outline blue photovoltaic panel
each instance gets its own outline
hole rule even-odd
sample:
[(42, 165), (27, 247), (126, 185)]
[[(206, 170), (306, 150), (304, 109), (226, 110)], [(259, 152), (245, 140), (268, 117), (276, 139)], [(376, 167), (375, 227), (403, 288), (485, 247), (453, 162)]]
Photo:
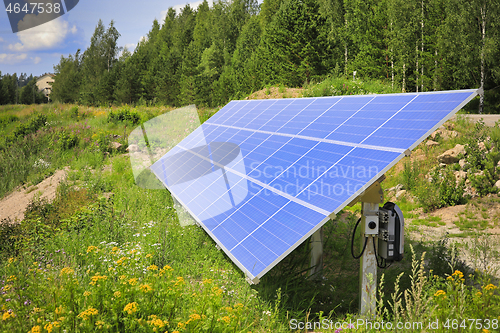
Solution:
[(407, 150), (415, 147), (477, 94), (477, 90), (459, 91), (289, 99), (232, 101), (150, 167), (156, 175), (237, 265), (254, 281), (263, 275), (325, 223), (332, 213), (336, 214), (402, 158)]

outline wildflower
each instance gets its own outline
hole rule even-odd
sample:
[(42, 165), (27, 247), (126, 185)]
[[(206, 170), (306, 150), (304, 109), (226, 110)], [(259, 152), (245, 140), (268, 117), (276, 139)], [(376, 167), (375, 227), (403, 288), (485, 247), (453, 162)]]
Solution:
[(96, 315), (98, 314), (98, 310), (94, 308), (90, 307), (88, 309), (80, 313), (77, 317), (81, 318), (84, 320), (86, 320), (90, 318), (91, 316)]
[(180, 285), (184, 283), (184, 281), (183, 277), (177, 277), (177, 282), (176, 280), (175, 286), (176, 286)]
[(12, 257), (8, 259), (8, 263), (10, 264), (14, 262), (16, 260)]
[(182, 329), (185, 325), (185, 323), (181, 322), (179, 322), (177, 326)]
[(123, 311), (127, 312), (128, 314), (132, 314), (136, 312), (137, 312), (138, 308), (138, 304), (135, 302), (131, 302), (133, 303), (130, 303), (125, 306)]
[(212, 292), (217, 296), (220, 296), (222, 294), (223, 290), (215, 286), (212, 288)]
[(44, 329), (48, 331), (48, 333), (51, 333), (53, 329), (53, 324), (51, 323), (49, 323), (45, 325), (44, 328)]
[(14, 312), (11, 311), (13, 310), (9, 310), (9, 311), (3, 313), (2, 317), (2, 321), (5, 321), (9, 319), (10, 318), (16, 317), (15, 316)]
[(105, 281), (107, 280), (107, 276), (102, 275), (102, 276), (98, 273), (91, 278), (93, 280), (88, 284), (92, 285), (96, 285), (99, 281), (103, 280), (101, 281)]
[(5, 293), (9, 291), (11, 288), (12, 290), (12, 285), (5, 285), (3, 288), (3, 290)]
[(112, 248), (112, 252), (116, 252), (120, 249), (119, 248), (115, 246)]
[(95, 325), (96, 325), (98, 329), (102, 329), (102, 328), (105, 324), (105, 322), (100, 320), (96, 321)]
[(483, 328), (482, 333), (490, 333), (490, 331), (486, 329), (484, 329)]
[(482, 297), (482, 293), (478, 291), (476, 294), (476, 296), (480, 297), (481, 295)]
[(30, 333), (41, 333), (42, 331), (41, 326), (38, 325), (33, 327), (32, 328), (30, 331)]
[(116, 262), (117, 265), (121, 265), (125, 263), (125, 261), (129, 258), (125, 257), (123, 257), (118, 260)]
[(451, 275), (454, 276), (458, 276), (459, 279), (462, 279), (464, 275), (463, 274), (461, 271), (457, 270)]
[(117, 292), (113, 292), (115, 293), (113, 294), (115, 298), (120, 298), (121, 296), (121, 292), (119, 291), (115, 291)]
[(63, 268), (60, 272), (60, 276), (68, 275), (72, 275), (74, 272), (74, 270), (73, 269), (69, 267), (67, 267)]
[(11, 282), (17, 280), (17, 277), (13, 275), (12, 275), (7, 278), (7, 282)]
[(87, 249), (87, 253), (96, 252), (96, 253), (100, 250), (95, 246), (89, 246)]
[(146, 255), (146, 258), (150, 258), (154, 256), (150, 253)]
[(63, 312), (63, 308), (61, 305), (55, 309), (55, 314), (58, 315), (62, 314)]
[(446, 292), (442, 290), (438, 290), (434, 295), (436, 297), (440, 297), (438, 296), (444, 295), (442, 296), (446, 295)]
[(164, 321), (160, 319), (155, 315), (152, 315), (147, 318), (149, 319), (147, 322), (149, 325), (154, 326), (154, 331), (158, 330), (156, 329), (159, 328), (163, 328), (167, 323), (168, 325), (168, 321)]
[(126, 276), (124, 275), (122, 275), (118, 278), (121, 280), (127, 279), (126, 278)]
[(135, 286), (137, 284), (138, 280), (137, 278), (131, 278), (133, 279), (129, 279), (128, 282), (131, 286)]
[(147, 270), (154, 271), (158, 270), (158, 266), (157, 266), (153, 264), (153, 265), (148, 266), (147, 269)]
[(231, 320), (229, 316), (225, 316), (220, 319), (220, 320), (226, 322), (224, 323), (229, 324)]
[(86, 291), (83, 293), (84, 297), (87, 297), (91, 295), (91, 292), (87, 291)]
[(189, 320), (193, 321), (198, 320), (202, 319), (201, 318), (201, 316), (199, 314), (195, 313), (193, 315), (192, 313), (189, 317)]
[(143, 284), (140, 286), (140, 290), (145, 293), (151, 292), (152, 290), (152, 288), (150, 284)]
[(203, 282), (203, 284), (211, 284), (212, 283), (212, 279), (204, 279)]
[(498, 288), (498, 287), (490, 283), (489, 285), (488, 283), (488, 285), (483, 288), (488, 291), (489, 290), (493, 290)]

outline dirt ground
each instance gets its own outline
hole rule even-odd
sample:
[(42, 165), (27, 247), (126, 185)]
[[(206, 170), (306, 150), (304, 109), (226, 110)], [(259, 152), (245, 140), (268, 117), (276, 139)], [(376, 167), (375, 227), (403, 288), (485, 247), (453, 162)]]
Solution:
[(47, 178), (37, 185), (28, 187), (29, 188), (20, 187), (5, 197), (0, 200), (0, 220), (9, 219), (12, 221), (22, 221), (24, 217), (24, 213), (28, 205), (33, 199), (37, 195), (50, 201), (54, 200), (56, 196), (57, 185), (66, 177), (67, 169), (65, 170), (57, 170), (52, 176)]
[(303, 88), (285, 88), (271, 87), (269, 88), (265, 88), (261, 90), (255, 92), (245, 99), (271, 99), (292, 98), (298, 98), (302, 96)]

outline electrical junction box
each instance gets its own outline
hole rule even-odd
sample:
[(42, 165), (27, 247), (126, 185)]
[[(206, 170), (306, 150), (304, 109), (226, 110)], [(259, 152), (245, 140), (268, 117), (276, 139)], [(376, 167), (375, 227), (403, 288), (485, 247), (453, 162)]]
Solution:
[(402, 260), (404, 249), (404, 218), (401, 209), (395, 204), (391, 202), (387, 202), (379, 210), (378, 219), (379, 217), (378, 248), (378, 255), (387, 261), (387, 262), (398, 261)]

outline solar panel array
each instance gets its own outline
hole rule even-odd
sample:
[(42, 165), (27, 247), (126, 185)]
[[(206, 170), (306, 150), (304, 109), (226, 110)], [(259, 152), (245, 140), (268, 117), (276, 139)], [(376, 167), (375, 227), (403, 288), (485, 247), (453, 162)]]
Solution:
[(251, 280), (256, 281), (329, 220), (329, 215), (337, 213), (381, 176), (410, 150), (415, 147), (478, 93), (475, 89), (461, 91), (287, 99), (232, 101), (219, 111), (150, 167), (156, 175), (226, 253)]

